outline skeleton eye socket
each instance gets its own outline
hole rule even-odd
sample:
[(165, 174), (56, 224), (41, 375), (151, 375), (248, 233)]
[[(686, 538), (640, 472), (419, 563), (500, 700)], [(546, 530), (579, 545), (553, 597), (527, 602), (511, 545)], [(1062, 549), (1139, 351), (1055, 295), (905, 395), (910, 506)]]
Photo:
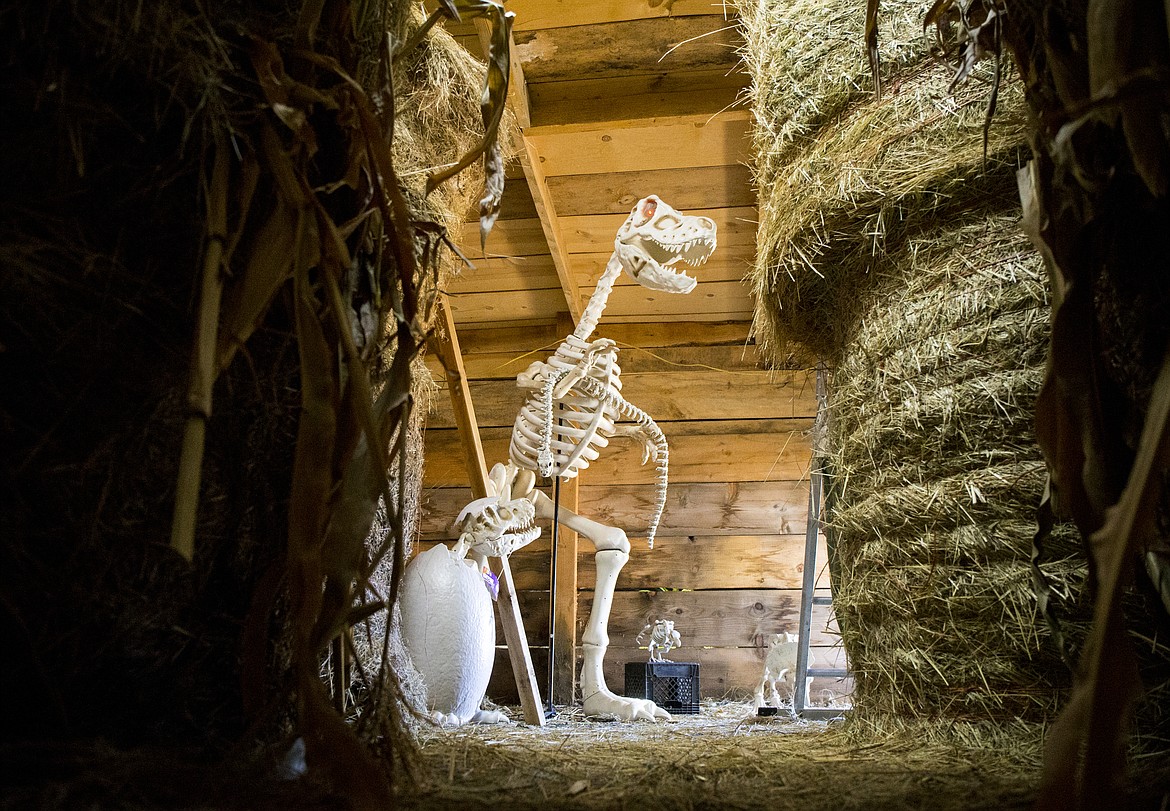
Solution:
[(681, 219), (671, 214), (663, 214), (653, 224), (655, 229), (662, 231), (672, 230), (683, 224)]
[(512, 516), (512, 511), (510, 508), (502, 507), (498, 511), (501, 519), (506, 521), (511, 520)]
[(657, 202), (652, 199), (646, 199), (637, 210), (638, 217), (635, 223), (635, 227), (640, 227), (648, 222), (655, 214), (657, 207)]

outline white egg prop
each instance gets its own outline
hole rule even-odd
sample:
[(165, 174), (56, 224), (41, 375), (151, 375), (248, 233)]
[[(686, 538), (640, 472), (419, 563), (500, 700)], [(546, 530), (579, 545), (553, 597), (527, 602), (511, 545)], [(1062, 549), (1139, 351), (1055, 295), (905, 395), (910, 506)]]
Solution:
[(428, 708), (440, 722), (465, 724), (476, 715), (486, 691), (495, 656), (495, 625), (491, 595), (475, 562), (455, 555), (442, 543), (416, 556), (406, 567), (400, 589), (401, 628), (404, 643), (426, 687)]

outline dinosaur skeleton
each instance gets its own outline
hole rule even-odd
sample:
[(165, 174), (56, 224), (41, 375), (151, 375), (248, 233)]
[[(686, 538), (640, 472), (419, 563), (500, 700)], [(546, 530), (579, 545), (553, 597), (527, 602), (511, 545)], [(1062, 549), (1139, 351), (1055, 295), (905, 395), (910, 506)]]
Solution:
[[(665, 437), (648, 415), (622, 398), (616, 344), (607, 338), (589, 342), (617, 277), (624, 268), (636, 281), (653, 290), (686, 293), (695, 287), (695, 280), (672, 269), (677, 263), (702, 264), (715, 248), (716, 227), (709, 218), (682, 215), (655, 196), (641, 199), (617, 233), (614, 251), (577, 327), (546, 361), (535, 362), (517, 381), (530, 392), (513, 428), (509, 464), (496, 464), (489, 473), (488, 497), (471, 502), (455, 521), (461, 537), (451, 555), (461, 559), (469, 552), (479, 559), (480, 572), (485, 572), (483, 556), (507, 556), (540, 535), (533, 518), (552, 519), (592, 542), (596, 550), (596, 582), (593, 606), (582, 637), (581, 691), (584, 711), (588, 716), (638, 720), (668, 719), (670, 715), (650, 700), (617, 696), (606, 686), (602, 664), (609, 643), (607, 626), (617, 578), (629, 557), (630, 545), (624, 530), (598, 523), (559, 506), (535, 487), (537, 474), (569, 480), (596, 459), (614, 435), (641, 437), (646, 446), (643, 464), (653, 452), (659, 475), (656, 510), (647, 536), (651, 547), (665, 501), (668, 450)], [(466, 625), (446, 607), (459, 614), (460, 599), (421, 591), (416, 599), (432, 622), (461, 631)], [(491, 645), (485, 630), (481, 636), (462, 637), (466, 650), (442, 660), (442, 677), (461, 684), (483, 645)], [(460, 722), (471, 712), (461, 705)], [(618, 420), (632, 421), (634, 425), (616, 426)], [(418, 646), (430, 652), (432, 644)], [(484, 693), (477, 692), (475, 707)]]
[(672, 620), (660, 619), (652, 624), (647, 624), (638, 635), (635, 641), (640, 644), (644, 636), (649, 633), (648, 649), (650, 662), (659, 662), (670, 661), (664, 659), (663, 655), (667, 653), (672, 649), (681, 646), (681, 637)]
[[(668, 446), (664, 435), (649, 415), (623, 398), (616, 344), (608, 339), (588, 340), (596, 327), (615, 282), (623, 268), (643, 286), (661, 292), (690, 293), (696, 280), (673, 269), (676, 264), (702, 265), (716, 245), (716, 226), (709, 218), (683, 215), (653, 195), (640, 200), (616, 234), (614, 251), (577, 326), (546, 361), (537, 361), (518, 377), (518, 385), (529, 392), (514, 425), (509, 456), (517, 466), (569, 481), (596, 459), (615, 435), (639, 437), (645, 444), (643, 464), (653, 455), (658, 472), (654, 515), (649, 524), (648, 543), (651, 548), (665, 504), (668, 469)], [(616, 426), (618, 420), (630, 421), (633, 425)]]

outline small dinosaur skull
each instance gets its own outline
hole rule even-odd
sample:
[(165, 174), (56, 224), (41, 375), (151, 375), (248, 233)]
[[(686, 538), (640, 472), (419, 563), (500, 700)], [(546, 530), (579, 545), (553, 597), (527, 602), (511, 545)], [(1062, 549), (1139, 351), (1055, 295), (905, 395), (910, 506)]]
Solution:
[(653, 194), (638, 202), (616, 236), (615, 249), (623, 266), (635, 280), (647, 288), (666, 292), (689, 293), (696, 284), (695, 279), (672, 268), (682, 262), (695, 266), (705, 262), (716, 246), (716, 224), (707, 217), (683, 215)]
[(470, 548), (479, 553), (496, 557), (507, 555), (535, 540), (541, 534), (541, 529), (534, 525), (535, 505), (527, 499), (504, 500), (499, 496), (489, 496), (469, 503), (461, 512), (455, 523)]

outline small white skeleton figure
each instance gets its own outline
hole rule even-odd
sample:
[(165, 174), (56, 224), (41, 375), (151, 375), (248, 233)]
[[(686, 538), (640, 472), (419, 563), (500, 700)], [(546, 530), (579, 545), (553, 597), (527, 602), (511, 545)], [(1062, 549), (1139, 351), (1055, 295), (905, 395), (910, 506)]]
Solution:
[(794, 689), (799, 641), (797, 635), (786, 632), (772, 635), (761, 679), (755, 691), (754, 702), (755, 709), (765, 706), (765, 685), (769, 688), (769, 704), (777, 708), (781, 707), (781, 700), (777, 687), (778, 682), (783, 682), (790, 687), (790, 697)]
[[(610, 339), (588, 340), (596, 327), (615, 282), (623, 269), (642, 285), (652, 290), (686, 294), (694, 288), (696, 280), (674, 269), (679, 263), (702, 265), (716, 246), (716, 225), (710, 218), (683, 215), (652, 194), (638, 202), (615, 236), (615, 249), (577, 326), (547, 360), (535, 362), (517, 378), (519, 386), (529, 392), (515, 423), (510, 446), (510, 459), (520, 467), (569, 481), (596, 459), (614, 436), (638, 437), (645, 445), (643, 464), (653, 455), (658, 473), (655, 513), (648, 528), (648, 543), (651, 548), (665, 502), (669, 451), (664, 435), (649, 415), (623, 398), (616, 344)], [(632, 425), (615, 426), (618, 420), (630, 421)]]
[(636, 638), (636, 642), (641, 644), (643, 638), (649, 631), (650, 635), (648, 643), (649, 661), (654, 662), (670, 661), (663, 658), (663, 654), (669, 653), (671, 649), (681, 646), (681, 638), (679, 632), (675, 630), (674, 621), (665, 619), (661, 619), (645, 626)]

